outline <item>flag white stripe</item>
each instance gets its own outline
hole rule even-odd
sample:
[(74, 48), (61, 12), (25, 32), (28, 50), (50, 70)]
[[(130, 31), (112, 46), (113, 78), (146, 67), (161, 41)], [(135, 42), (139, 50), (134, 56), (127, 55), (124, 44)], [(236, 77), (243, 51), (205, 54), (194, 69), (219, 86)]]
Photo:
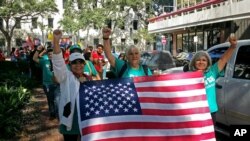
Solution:
[(159, 123), (176, 122), (195, 121), (204, 121), (212, 118), (210, 113), (205, 113), (203, 114), (192, 114), (185, 116), (159, 116), (135, 115), (117, 116), (103, 117), (90, 119), (83, 121), (80, 123), (82, 128), (84, 128), (88, 126), (92, 126), (102, 124), (116, 123), (131, 122), (154, 122)]
[(163, 98), (167, 98), (182, 97), (200, 96), (205, 94), (205, 92), (206, 94), (205, 89), (197, 89), (195, 90), (182, 91), (170, 92), (137, 92), (137, 93), (139, 97), (150, 97)]
[(191, 78), (189, 79), (170, 80), (166, 80), (158, 81), (145, 82), (141, 82), (135, 83), (135, 86), (138, 87), (149, 87), (156, 86), (154, 87), (161, 86), (177, 86), (188, 85), (200, 83), (203, 83), (203, 79), (199, 78)]
[(142, 109), (161, 109), (170, 110), (168, 109), (172, 110), (181, 109), (198, 108), (203, 107), (208, 107), (208, 102), (206, 101), (199, 101), (195, 102), (181, 103), (166, 104), (158, 103), (140, 103)]
[(204, 140), (200, 140), (203, 141), (216, 141), (216, 139), (214, 138), (210, 138), (212, 139)]
[(125, 137), (140, 137), (161, 136), (172, 136), (191, 135), (199, 135), (203, 133), (209, 133), (214, 132), (214, 129), (212, 125), (210, 126), (204, 126), (206, 127), (202, 128), (203, 132), (202, 130), (201, 132), (201, 128), (191, 128), (173, 129), (153, 129), (155, 130), (149, 129), (134, 129), (120, 130), (106, 131), (89, 134), (85, 136), (83, 136), (82, 141), (91, 141), (104, 139), (108, 138)]
[[(155, 137), (170, 137), (190, 135), (190, 136), (203, 137), (203, 134), (208, 134), (207, 138), (213, 138), (206, 141), (215, 141), (214, 134), (214, 128), (212, 124), (211, 118), (211, 114), (209, 112), (205, 113), (200, 113), (199, 108), (203, 110), (209, 106), (207, 100), (200, 99), (196, 99), (189, 101), (193, 95), (198, 97), (196, 98), (203, 98), (206, 93), (205, 88), (201, 88), (204, 82), (204, 78), (199, 75), (198, 78), (189, 78), (185, 79), (186, 75), (183, 75), (181, 79), (177, 80), (153, 80), (149, 82), (134, 82), (135, 87), (141, 89), (137, 89), (139, 100), (144, 100), (139, 103), (142, 109), (149, 109), (150, 111), (159, 110), (187, 110), (197, 108), (199, 113), (197, 114), (178, 115), (174, 116), (168, 115), (164, 116), (150, 115), (127, 115), (113, 116), (108, 114), (104, 117), (100, 117), (96, 118), (86, 119), (82, 122), (80, 117), (79, 119), (80, 127), (81, 132), (82, 130), (88, 135), (82, 136), (82, 141), (87, 141), (107, 139), (111, 139), (131, 137), (146, 137), (146, 139), (151, 139)], [(166, 99), (166, 103), (159, 103), (151, 102), (149, 98), (170, 98), (174, 100), (178, 100), (175, 103), (167, 102), (168, 99)], [(154, 89), (144, 92), (139, 92), (146, 88), (159, 88), (161, 91), (165, 87), (170, 87), (169, 93), (167, 88), (165, 92), (158, 92), (157, 93), (158, 89)], [(174, 129), (167, 127), (173, 124), (183, 125), (182, 121), (183, 122), (188, 122), (188, 126), (184, 126), (184, 128), (178, 126)], [(134, 123), (140, 124), (148, 123), (148, 129), (140, 129)], [(166, 124), (165, 129), (155, 129), (153, 127), (161, 124)], [(129, 128), (135, 127), (134, 129), (130, 129), (119, 127), (124, 124), (129, 124)], [(195, 86), (187, 88), (193, 90), (183, 90), (177, 88), (184, 87), (188, 86), (193, 85)], [(98, 131), (99, 125), (102, 127), (110, 127), (110, 129), (106, 129)], [(181, 100), (186, 100), (182, 98), (189, 98), (187, 102), (180, 103), (179, 100)], [(122, 83), (116, 87), (114, 88), (119, 88), (122, 84)], [(162, 79), (169, 79), (166, 77), (162, 77)], [(132, 94), (132, 91), (128, 94)], [(91, 126), (95, 126), (92, 129)], [(152, 127), (149, 125), (153, 125)], [(146, 101), (149, 100), (150, 102)]]

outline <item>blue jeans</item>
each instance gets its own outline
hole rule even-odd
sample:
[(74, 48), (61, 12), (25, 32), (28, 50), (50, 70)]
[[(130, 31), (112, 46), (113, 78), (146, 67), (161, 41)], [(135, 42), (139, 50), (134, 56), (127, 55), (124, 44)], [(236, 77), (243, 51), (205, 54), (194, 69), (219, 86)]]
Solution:
[(60, 91), (60, 85), (58, 84), (53, 84), (49, 85), (43, 85), (43, 88), (46, 95), (49, 109), (50, 116), (53, 117), (58, 117), (58, 106)]

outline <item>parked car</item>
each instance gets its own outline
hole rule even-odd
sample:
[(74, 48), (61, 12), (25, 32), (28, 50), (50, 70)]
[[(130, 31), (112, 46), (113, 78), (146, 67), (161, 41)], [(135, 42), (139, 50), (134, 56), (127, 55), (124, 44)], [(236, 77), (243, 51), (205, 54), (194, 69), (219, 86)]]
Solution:
[(185, 71), (183, 71), (183, 66), (179, 66), (181, 67), (176, 67), (168, 69), (162, 72), (162, 74), (176, 73), (180, 73)]
[(173, 57), (176, 65), (178, 67), (183, 66), (187, 64), (189, 64), (190, 61), (194, 53), (195, 52), (180, 52), (177, 56)]
[[(109, 63), (107, 58), (106, 57), (105, 55), (105, 61), (107, 61), (107, 63), (104, 68), (104, 72), (105, 70), (104, 75), (104, 79), (107, 79), (116, 78), (115, 74), (112, 72), (110, 63)], [(112, 52), (112, 55), (116, 58), (118, 58), (120, 54), (121, 53), (116, 53)]]
[[(218, 78), (216, 84), (217, 96), (217, 100), (219, 109), (216, 115), (216, 121), (221, 124), (228, 126), (237, 124), (242, 125), (246, 124), (249, 125), (250, 123), (250, 109), (249, 111), (250, 103), (250, 46), (250, 40), (239, 40), (236, 48), (231, 58), (226, 65), (225, 72), (224, 76)], [(214, 55), (213, 62), (214, 62), (229, 48), (230, 44), (228, 42), (211, 47), (207, 51), (210, 55)], [(216, 127), (216, 130), (222, 133), (229, 133), (219, 127)]]
[(145, 52), (141, 54), (141, 62), (143, 65), (147, 65), (152, 72), (156, 71), (154, 70), (159, 70), (163, 71), (168, 69), (171, 68), (175, 67), (175, 63), (171, 54), (169, 51), (154, 51), (152, 52)]

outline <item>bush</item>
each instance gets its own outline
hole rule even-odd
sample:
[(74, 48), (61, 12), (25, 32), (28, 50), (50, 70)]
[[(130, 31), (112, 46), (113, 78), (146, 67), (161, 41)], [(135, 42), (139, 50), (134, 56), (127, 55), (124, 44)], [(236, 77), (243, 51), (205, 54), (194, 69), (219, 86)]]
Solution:
[(12, 71), (1, 73), (0, 74), (0, 86), (3, 85), (7, 84), (7, 86), (17, 87), (21, 86), (25, 88), (27, 88), (31, 90), (32, 89), (38, 85), (38, 82), (33, 79), (29, 78), (27, 75), (21, 74), (18, 72), (14, 70)]
[(1, 61), (0, 64), (0, 70), (4, 72), (10, 71), (10, 69), (13, 70), (18, 70), (18, 63), (17, 62), (5, 61)]
[(7, 138), (12, 138), (19, 132), (17, 131), (21, 131), (21, 125), (23, 121), (23, 114), (22, 112), (25, 107), (29, 102), (31, 94), (30, 91), (31, 90), (35, 87), (36, 87), (38, 83), (29, 77), (27, 74), (23, 73), (24, 68), (27, 68), (27, 66), (23, 64), (15, 62), (14, 62), (5, 61), (0, 63), (0, 108), (0, 141), (2, 138), (9, 139)]
[(0, 86), (0, 127), (5, 127), (0, 129), (0, 138), (9, 138), (14, 136), (21, 128), (22, 116), (22, 110), (29, 101), (31, 95), (30, 91), (21, 86), (19, 87), (9, 87), (6, 85), (4, 86)]

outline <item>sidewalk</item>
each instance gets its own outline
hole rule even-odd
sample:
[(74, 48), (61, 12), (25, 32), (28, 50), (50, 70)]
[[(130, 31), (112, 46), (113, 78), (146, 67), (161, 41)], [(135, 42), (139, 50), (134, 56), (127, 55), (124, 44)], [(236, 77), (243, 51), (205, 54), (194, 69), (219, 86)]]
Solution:
[(58, 123), (59, 125), (58, 119), (53, 119), (52, 121), (49, 117), (48, 108), (46, 97), (44, 93), (42, 88), (35, 88), (33, 91), (33, 95), (31, 99), (31, 103), (30, 103), (25, 111), (25, 120), (24, 124), (23, 131), (18, 137), (16, 140), (21, 141), (63, 141), (63, 136), (59, 133), (58, 128)]

